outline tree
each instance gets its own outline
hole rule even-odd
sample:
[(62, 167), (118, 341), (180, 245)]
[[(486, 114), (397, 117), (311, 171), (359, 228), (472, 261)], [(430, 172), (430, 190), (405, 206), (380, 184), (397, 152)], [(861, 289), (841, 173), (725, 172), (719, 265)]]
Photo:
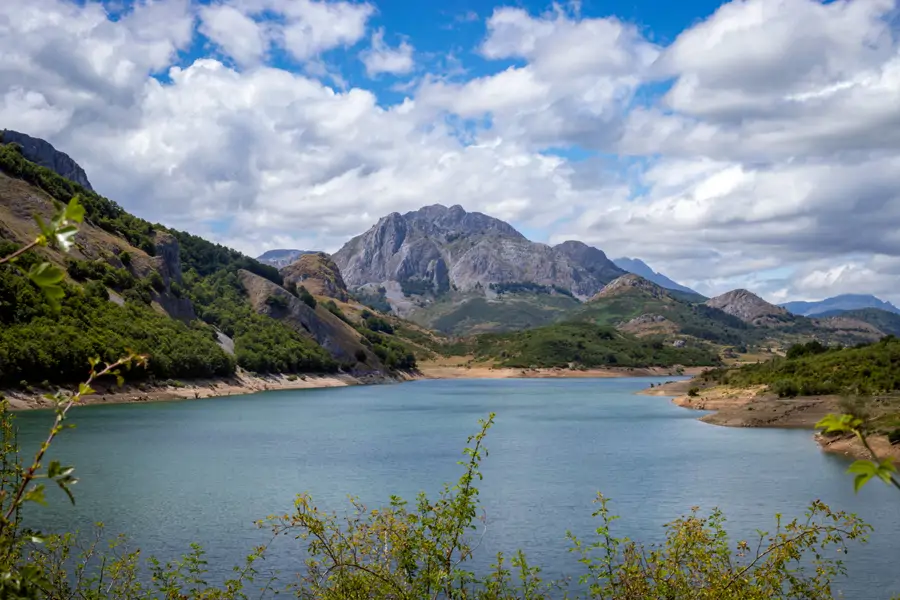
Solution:
[(298, 292), (298, 297), (306, 304), (311, 308), (315, 309), (317, 302), (315, 298), (306, 288), (307, 287), (301, 285), (297, 288)]

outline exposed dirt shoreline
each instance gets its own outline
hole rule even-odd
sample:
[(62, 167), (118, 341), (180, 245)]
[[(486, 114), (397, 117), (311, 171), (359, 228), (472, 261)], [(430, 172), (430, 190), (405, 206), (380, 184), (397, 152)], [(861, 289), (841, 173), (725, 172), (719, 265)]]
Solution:
[[(318, 374), (291, 376), (280, 375), (262, 376), (252, 376), (243, 371), (232, 377), (215, 379), (189, 380), (171, 385), (127, 384), (119, 388), (106, 382), (98, 382), (93, 386), (99, 393), (84, 397), (81, 403), (85, 405), (154, 402), (207, 398), (247, 394), (275, 390), (329, 388), (357, 385), (400, 382), (418, 378), (417, 374), (401, 374), (393, 377), (379, 376), (357, 377), (345, 374), (322, 375)], [(0, 392), (8, 400), (11, 410), (22, 410), (51, 408), (53, 403), (42, 397), (44, 393), (55, 392), (55, 389), (36, 389), (28, 392), (20, 390), (5, 390)]]
[[(762, 427), (807, 429), (813, 431), (816, 422), (829, 413), (841, 413), (838, 396), (815, 396), (792, 398), (781, 398), (765, 392), (764, 385), (748, 388), (732, 388), (723, 386), (701, 389), (695, 397), (688, 396), (688, 390), (697, 383), (690, 381), (678, 381), (643, 390), (640, 394), (672, 397), (673, 404), (689, 409), (715, 411), (700, 418), (702, 422), (729, 427)], [(862, 444), (853, 436), (825, 437), (815, 432), (811, 437), (826, 451), (854, 458), (870, 458)], [(869, 437), (870, 444), (879, 456), (892, 459), (895, 463), (900, 464), (900, 445), (891, 445), (885, 436), (874, 435)]]
[[(186, 380), (175, 385), (127, 384), (120, 388), (99, 382), (94, 386), (99, 393), (84, 397), (82, 405), (170, 401), (206, 398), (245, 394), (274, 390), (327, 388), (370, 384), (393, 383), (420, 379), (580, 378), (638, 377), (647, 376), (677, 376), (672, 369), (655, 368), (639, 369), (614, 368), (585, 370), (549, 369), (523, 369), (451, 366), (431, 364), (423, 366), (418, 372), (393, 376), (373, 376), (362, 378), (344, 374), (287, 376), (277, 375), (257, 377), (242, 371), (230, 379)], [(0, 390), (12, 410), (47, 409), (53, 404), (42, 396), (46, 393), (54, 392), (58, 389), (35, 389), (31, 391), (15, 390)], [(699, 369), (684, 369), (684, 375), (695, 375)]]

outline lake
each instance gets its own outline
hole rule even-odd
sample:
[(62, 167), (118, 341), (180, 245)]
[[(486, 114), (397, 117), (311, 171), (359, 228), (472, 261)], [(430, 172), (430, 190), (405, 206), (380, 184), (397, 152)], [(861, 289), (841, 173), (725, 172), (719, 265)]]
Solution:
[[(590, 516), (596, 491), (611, 497), (619, 534), (648, 542), (660, 540), (663, 524), (698, 507), (723, 509), (734, 536), (748, 536), (757, 528), (772, 529), (775, 513), (798, 517), (811, 500), (819, 498), (835, 509), (855, 512), (877, 528), (868, 545), (851, 547), (846, 560), (852, 577), (838, 586), (848, 598), (882, 599), (900, 591), (900, 497), (878, 481), (855, 495), (845, 459), (821, 453), (810, 431), (724, 428), (697, 422), (698, 413), (674, 406), (667, 399), (634, 394), (659, 378), (418, 381), (395, 385), (269, 392), (246, 396), (167, 403), (77, 407), (70, 415), (77, 428), (63, 433), (51, 454), (77, 467), (76, 506), (70, 506), (61, 493), (49, 494), (50, 508), (31, 507), (25, 520), (46, 530), (104, 522), (109, 533), (125, 533), (145, 554), (167, 559), (181, 555), (192, 541), (205, 546), (214, 577), (223, 576), (265, 537), (252, 523), (270, 513), (289, 512), (297, 492), (312, 492), (319, 508), (344, 510), (348, 493), (356, 495), (371, 506), (385, 504), (392, 493), (412, 500), (418, 491), (437, 492), (443, 482), (458, 480), (465, 439), (477, 431), (477, 420), (496, 411), (496, 423), (485, 441), (490, 453), (483, 465), (482, 499), (488, 526), (478, 553), (487, 564), (496, 551), (521, 549), (551, 577), (580, 571), (564, 537), (567, 529), (586, 537), (595, 526)], [(45, 434), (51, 415), (36, 411), (17, 414), (22, 444), (31, 450)], [(300, 568), (303, 554), (286, 545), (276, 547), (266, 565), (293, 572)]]

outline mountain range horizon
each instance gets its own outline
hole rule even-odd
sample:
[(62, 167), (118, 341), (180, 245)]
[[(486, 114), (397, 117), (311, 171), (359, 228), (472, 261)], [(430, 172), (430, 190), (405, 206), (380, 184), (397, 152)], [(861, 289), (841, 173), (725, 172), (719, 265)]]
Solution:
[[(10, 129), (5, 129), (1, 132), (10, 142), (19, 144), (26, 157), (92, 190), (84, 169), (68, 155), (58, 150), (46, 140)], [(601, 260), (608, 260), (604, 251), (596, 246), (573, 239), (555, 245), (530, 240), (511, 224), (479, 211), (468, 211), (460, 204), (447, 205), (435, 203), (402, 214), (396, 211), (384, 215), (367, 231), (371, 231), (386, 219), (402, 218), (423, 212), (469, 215), (476, 220), (491, 220), (497, 224), (497, 232), (526, 241), (537, 246), (553, 249), (574, 246), (583, 251), (596, 251), (603, 255)], [(777, 304), (801, 315), (810, 316), (836, 310), (849, 310), (867, 308), (877, 308), (895, 312), (900, 312), (893, 304), (871, 294), (854, 293), (831, 296), (820, 299), (805, 298), (785, 301)], [(655, 270), (639, 257), (620, 257), (608, 261), (611, 267), (640, 276), (664, 288), (692, 294), (703, 295)], [(268, 249), (256, 257), (262, 262), (279, 268), (289, 265), (302, 255), (321, 251), (274, 247)], [(709, 296), (720, 295), (732, 290), (723, 290)], [(333, 254), (339, 254), (349, 241), (343, 247)]]

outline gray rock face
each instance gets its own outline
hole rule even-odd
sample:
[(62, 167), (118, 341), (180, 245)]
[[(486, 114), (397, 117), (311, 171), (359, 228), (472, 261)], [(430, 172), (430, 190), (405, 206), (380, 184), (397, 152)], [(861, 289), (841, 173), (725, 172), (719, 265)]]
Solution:
[(432, 205), (405, 214), (393, 213), (383, 218), (367, 232), (352, 239), (333, 256), (347, 284), (352, 287), (396, 281), (426, 284), (435, 294), (452, 288), (465, 291), (488, 287), (490, 283), (527, 282), (564, 287), (583, 299), (594, 294), (608, 282), (625, 273), (610, 262), (603, 252), (579, 242), (566, 242), (554, 247), (530, 241), (507, 223), (477, 212), (467, 212), (460, 206)]
[(42, 139), (32, 137), (23, 133), (4, 129), (0, 134), (3, 143), (16, 143), (22, 147), (22, 155), (29, 160), (41, 166), (45, 167), (93, 192), (93, 190), (84, 170), (68, 155), (56, 149), (48, 142)]
[(764, 326), (787, 322), (793, 319), (786, 309), (769, 303), (758, 296), (744, 289), (736, 289), (708, 300), (705, 304), (739, 318), (744, 321), (755, 325)]
[(182, 272), (180, 260), (180, 246), (176, 238), (167, 232), (156, 231), (154, 236), (155, 256), (157, 263), (158, 269), (168, 289), (172, 282), (182, 284)]
[[(238, 273), (239, 280), (247, 293), (251, 304), (256, 312), (267, 315), (284, 322), (302, 334), (307, 335), (313, 339), (336, 359), (343, 362), (356, 362), (355, 356), (358, 350), (364, 350), (367, 360), (356, 365), (356, 372), (363, 373), (377, 371), (382, 368), (379, 359), (359, 342), (359, 334), (334, 315), (320, 306), (315, 309), (311, 308), (281, 287), (251, 272), (241, 269)], [(284, 302), (284, 308), (270, 305), (266, 300), (271, 296), (279, 296)]]
[(629, 293), (634, 291), (638, 291), (653, 298), (661, 299), (670, 297), (664, 288), (640, 276), (629, 273), (612, 281), (593, 297), (594, 299), (607, 298)]

